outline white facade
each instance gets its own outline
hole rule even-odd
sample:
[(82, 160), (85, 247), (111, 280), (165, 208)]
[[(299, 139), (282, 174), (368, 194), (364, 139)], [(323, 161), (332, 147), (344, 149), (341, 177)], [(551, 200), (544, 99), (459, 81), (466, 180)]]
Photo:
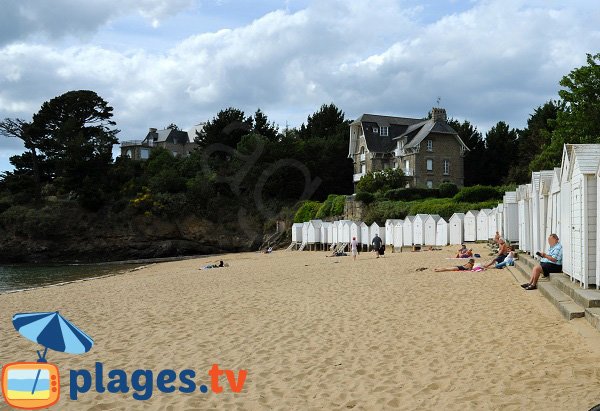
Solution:
[(491, 213), (492, 209), (481, 209), (477, 216), (476, 237), (477, 241), (484, 241), (489, 239), (489, 217)]
[(437, 221), (436, 228), (436, 235), (435, 246), (445, 246), (449, 244), (449, 223), (445, 219), (441, 218)]
[(332, 224), (332, 239), (331, 243), (334, 244), (338, 244), (338, 233), (339, 221), (334, 221)]
[(403, 246), (404, 245), (403, 240), (403, 221), (401, 220), (396, 220), (399, 221), (395, 224), (393, 232), (393, 245), (395, 248), (399, 248)]
[(499, 203), (496, 209), (496, 229), (503, 238), (504, 235), (504, 225), (503, 227), (504, 219), (504, 203)]
[(386, 245), (393, 245), (394, 239), (394, 228), (397, 222), (402, 221), (398, 219), (387, 219), (385, 223), (385, 237)]
[(437, 222), (442, 218), (438, 215), (430, 215), (425, 219), (424, 230), (424, 245), (429, 246), (435, 246), (436, 244), (437, 226)]
[(351, 226), (353, 222), (348, 220), (343, 220), (341, 223), (342, 232), (341, 233), (340, 242), (343, 243), (348, 243), (348, 245), (351, 241)]
[(561, 228), (561, 221), (560, 202), (561, 180), (560, 174), (561, 170), (560, 168), (555, 168), (553, 174), (550, 190), (549, 210), (548, 211), (547, 225), (550, 229), (550, 234), (555, 233), (561, 238), (562, 237)]
[(414, 244), (413, 239), (413, 223), (415, 219), (415, 216), (407, 216), (404, 221), (403, 226), (403, 241), (405, 246), (411, 246)]
[(425, 220), (428, 218), (428, 214), (417, 214), (413, 222), (413, 243), (417, 245), (424, 245), (425, 224)]
[(332, 223), (328, 222), (323, 222), (321, 228), (321, 244), (325, 245), (326, 244), (331, 244), (332, 242), (332, 230), (333, 226)]
[(464, 221), (464, 242), (472, 242), (477, 240), (477, 217), (479, 212), (475, 210), (470, 210), (465, 214)]
[(561, 229), (561, 235), (559, 236), (563, 249), (563, 272), (570, 276), (572, 275), (571, 237), (572, 230), (571, 227), (571, 182), (569, 172), (571, 154), (566, 145), (563, 149), (563, 154), (561, 166), (561, 180), (560, 197)]
[(360, 240), (362, 245), (364, 245), (368, 246), (371, 244), (370, 231), (370, 226), (363, 222), (360, 226), (361, 235)]
[(451, 217), (449, 221), (449, 244), (454, 245), (462, 244), (464, 240), (464, 224), (465, 214), (461, 213), (454, 213)]
[(496, 231), (500, 231), (498, 229), (497, 219), (498, 215), (498, 211), (497, 207), (496, 207), (491, 210), (491, 211), (488, 217), (488, 238), (494, 238), (496, 234)]
[(354, 236), (359, 244), (360, 244), (361, 238), (361, 226), (362, 222), (352, 222), (350, 226), (350, 240), (351, 242)]
[(511, 192), (506, 192), (503, 198), (503, 235), (505, 239), (511, 242), (516, 242), (520, 241), (519, 236), (519, 228), (517, 194), (516, 190)]
[(292, 226), (292, 242), (301, 242), (302, 240), (302, 235), (303, 223), (294, 223)]
[(307, 243), (310, 244), (320, 243), (321, 239), (321, 233), (322, 221), (320, 220), (312, 220), (308, 222), (307, 232), (308, 231), (307, 239)]
[(529, 250), (534, 258), (538, 258), (534, 254), (542, 248), (540, 236), (540, 214), (539, 193), (541, 177), (540, 176), (540, 172), (533, 172), (532, 177), (531, 184), (528, 185), (529, 190), (530, 208), (531, 240), (531, 246)]
[(554, 170), (545, 170), (540, 172), (539, 206), (539, 215), (540, 243), (541, 243), (540, 247), (544, 247), (548, 237), (551, 233), (551, 226), (548, 218), (551, 211), (551, 186), (554, 173)]
[(304, 243), (308, 243), (308, 229), (310, 224), (309, 222), (305, 222), (303, 223), (302, 232), (302, 242)]
[(381, 227), (375, 222), (373, 222), (370, 227), (369, 234), (370, 235), (369, 239), (369, 243), (370, 245), (372, 241), (376, 234), (381, 238), (383, 243), (385, 244), (385, 227)]
[(531, 252), (530, 237), (531, 227), (529, 213), (529, 203), (528, 199), (529, 191), (527, 185), (522, 185), (517, 188), (518, 212), (519, 232), (519, 248), (526, 252)]

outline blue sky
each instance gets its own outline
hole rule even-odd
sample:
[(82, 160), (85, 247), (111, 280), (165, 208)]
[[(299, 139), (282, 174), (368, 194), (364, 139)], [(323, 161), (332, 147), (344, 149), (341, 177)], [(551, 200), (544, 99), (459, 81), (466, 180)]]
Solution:
[[(365, 112), (419, 117), (425, 115), (439, 98), (451, 117), (470, 120), (484, 132), (500, 119), (515, 127), (523, 127), (532, 109), (557, 96), (558, 80), (572, 69), (585, 63), (585, 53), (597, 53), (600, 42), (600, 13), (596, 0), (531, 0), (527, 1), (509, 0), (361, 0), (349, 1), (270, 0), (255, 2), (228, 0), (87, 0), (22, 1), (4, 0), (0, 17), (0, 117), (30, 119), (44, 101), (73, 89), (94, 89), (114, 107), (121, 140), (142, 139), (149, 127), (161, 128), (173, 122), (185, 129), (214, 116), (219, 110), (234, 105), (250, 114), (260, 107), (276, 124), (298, 126), (323, 103), (334, 102), (352, 119)], [(10, 169), (9, 156), (23, 151), (18, 141), (0, 138), (0, 170)]]

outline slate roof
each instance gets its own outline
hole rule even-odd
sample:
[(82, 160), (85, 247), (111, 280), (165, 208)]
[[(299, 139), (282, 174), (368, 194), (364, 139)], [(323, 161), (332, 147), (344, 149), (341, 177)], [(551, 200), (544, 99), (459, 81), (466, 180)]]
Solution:
[(171, 129), (164, 129), (162, 130), (152, 131), (147, 134), (144, 141), (148, 141), (153, 140), (154, 143), (166, 142), (178, 144), (190, 143), (188, 133), (183, 131)]

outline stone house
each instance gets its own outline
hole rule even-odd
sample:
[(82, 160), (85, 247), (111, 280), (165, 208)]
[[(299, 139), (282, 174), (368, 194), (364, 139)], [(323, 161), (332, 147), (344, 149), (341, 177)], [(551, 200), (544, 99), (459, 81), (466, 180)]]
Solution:
[(151, 151), (158, 147), (164, 148), (170, 152), (175, 156), (188, 156), (197, 146), (190, 133), (183, 131), (169, 128), (161, 130), (154, 128), (150, 128), (148, 133), (143, 140), (121, 141), (121, 155), (129, 157), (136, 160), (143, 160), (148, 159)]
[(355, 185), (367, 172), (383, 170), (389, 168), (400, 168), (408, 178), (407, 186), (434, 188), (445, 182), (453, 183), (460, 187), (464, 185), (464, 155), (469, 150), (453, 128), (448, 125), (446, 111), (442, 108), (432, 108), (431, 119), (421, 119), (365, 114), (350, 124), (349, 158), (354, 161), (354, 173), (353, 178)]

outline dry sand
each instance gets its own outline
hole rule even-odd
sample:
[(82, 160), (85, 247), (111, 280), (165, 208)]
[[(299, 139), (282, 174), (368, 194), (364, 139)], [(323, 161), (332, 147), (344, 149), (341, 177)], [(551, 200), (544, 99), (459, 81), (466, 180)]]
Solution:
[[(56, 410), (131, 410), (270, 409), (293, 410), (327, 409), (488, 410), (586, 410), (600, 402), (600, 334), (583, 319), (568, 322), (536, 291), (526, 293), (508, 270), (492, 270), (481, 273), (465, 272), (434, 273), (430, 268), (454, 263), (445, 259), (455, 247), (433, 252), (389, 254), (379, 260), (364, 252), (355, 263), (350, 257), (326, 258), (324, 252), (278, 252), (268, 255), (250, 253), (224, 256), (230, 268), (202, 271), (197, 268), (214, 258), (162, 263), (119, 276), (0, 296), (0, 363), (34, 360), (36, 345), (19, 336), (9, 320), (15, 312), (58, 311), (93, 337), (96, 344), (89, 353), (77, 357), (50, 351), (48, 358), (60, 367), (62, 383), (61, 398)], [(196, 369), (196, 382), (209, 383), (208, 370), (214, 362), (222, 368), (249, 370), (243, 392), (164, 394), (155, 390), (152, 398), (144, 402), (133, 400), (132, 395), (88, 392), (75, 401), (68, 399), (68, 369), (92, 369), (98, 360), (108, 369), (122, 368), (131, 372), (136, 369)], [(481, 246), (476, 251), (488, 254)]]

